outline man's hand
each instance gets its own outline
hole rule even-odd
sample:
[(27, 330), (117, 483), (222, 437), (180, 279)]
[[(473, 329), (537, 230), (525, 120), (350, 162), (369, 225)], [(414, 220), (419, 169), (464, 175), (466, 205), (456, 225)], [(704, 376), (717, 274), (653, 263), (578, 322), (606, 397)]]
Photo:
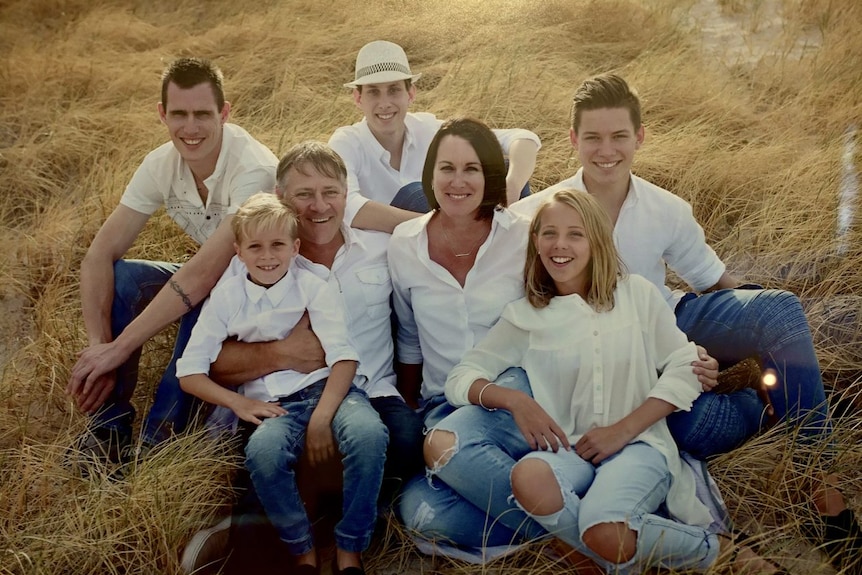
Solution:
[(604, 460), (618, 452), (629, 443), (632, 438), (627, 434), (617, 425), (612, 425), (605, 427), (595, 427), (591, 429), (579, 439), (575, 446), (575, 451), (581, 458), (594, 464), (599, 464)]
[(241, 396), (230, 407), (240, 419), (259, 425), (261, 424), (263, 419), (282, 416), (287, 414), (288, 412), (276, 403), (271, 403), (253, 399)]
[(316, 466), (333, 457), (336, 451), (334, 438), (332, 433), (331, 424), (331, 419), (320, 415), (316, 409), (312, 414), (308, 426), (306, 436), (306, 444), (309, 460), (312, 465)]
[(71, 372), (70, 379), (67, 385), (66, 393), (75, 397), (80, 409), (85, 412), (90, 413), (101, 407), (115, 385), (115, 369), (128, 359), (128, 355), (117, 346), (115, 342), (111, 342), (91, 346), (80, 352), (79, 357)]
[(91, 415), (99, 408), (101, 407), (110, 395), (114, 388), (116, 383), (116, 371), (111, 371), (95, 379), (93, 385), (89, 387), (89, 394), (80, 388), (71, 392), (67, 386), (67, 391), (73, 398), (79, 410), (86, 414)]
[(546, 450), (550, 449), (556, 453), (561, 447), (568, 451), (570, 447), (567, 436), (559, 426), (535, 400), (524, 394), (524, 400), (517, 403), (515, 408), (511, 412), (517, 426), (532, 449)]
[(310, 373), (318, 369), (326, 367), (325, 353), (318, 338), (311, 328), (310, 320), (307, 311), (285, 339), (277, 341), (277, 353), (288, 360), (293, 370), (303, 373)]

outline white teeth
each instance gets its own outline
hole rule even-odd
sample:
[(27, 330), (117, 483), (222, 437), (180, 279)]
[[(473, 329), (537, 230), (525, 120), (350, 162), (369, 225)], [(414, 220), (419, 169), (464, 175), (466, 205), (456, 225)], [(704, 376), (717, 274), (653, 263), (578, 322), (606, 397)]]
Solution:
[(310, 220), (314, 223), (324, 223), (328, 221), (329, 221), (330, 218), (320, 218), (316, 219), (313, 218)]
[(554, 263), (560, 264), (564, 264), (570, 262), (574, 258), (568, 257), (555, 256), (550, 258)]
[(395, 113), (391, 113), (387, 114), (378, 114), (378, 116), (380, 119), (387, 120), (393, 118), (395, 115)]
[(450, 197), (454, 199), (464, 199), (470, 196), (468, 195), (470, 194), (449, 194)]
[(600, 162), (596, 162), (599, 167), (606, 168), (610, 168), (615, 166), (618, 162), (610, 162), (604, 163)]
[(270, 271), (275, 269), (279, 266), (277, 265), (272, 265), (268, 266), (259, 266), (260, 269), (264, 271)]

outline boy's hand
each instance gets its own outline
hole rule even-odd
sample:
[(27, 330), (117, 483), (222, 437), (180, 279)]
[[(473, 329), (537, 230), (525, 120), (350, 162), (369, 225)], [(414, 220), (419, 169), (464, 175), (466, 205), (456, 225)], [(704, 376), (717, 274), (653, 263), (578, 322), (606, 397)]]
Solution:
[(259, 425), (262, 423), (262, 419), (286, 415), (288, 412), (277, 404), (253, 399), (238, 395), (238, 398), (231, 407), (234, 412), (240, 419)]
[(331, 419), (320, 414), (316, 409), (312, 414), (308, 425), (306, 437), (306, 445), (310, 463), (314, 466), (318, 465), (331, 458), (335, 455), (336, 449), (331, 427)]

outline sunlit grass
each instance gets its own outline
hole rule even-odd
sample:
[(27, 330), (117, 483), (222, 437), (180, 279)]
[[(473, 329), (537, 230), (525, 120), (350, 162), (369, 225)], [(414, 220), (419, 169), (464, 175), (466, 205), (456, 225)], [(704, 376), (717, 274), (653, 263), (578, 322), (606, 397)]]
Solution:
[[(738, 21), (748, 49), (746, 59), (724, 59), (711, 50), (687, 16), (699, 2), (663, 0), (465, 0), (461, 2), (382, 0), (364, 3), (291, 1), (247, 3), (181, 1), (168, 4), (102, 0), (11, 0), (0, 4), (0, 257), (0, 300), (24, 306), (0, 338), (6, 355), (0, 384), (0, 573), (178, 573), (178, 555), (191, 534), (231, 501), (228, 478), (237, 462), (226, 451), (200, 437), (184, 438), (119, 485), (96, 474), (85, 480), (64, 465), (67, 450), (87, 424), (63, 395), (68, 372), (85, 341), (77, 288), (80, 259), (145, 153), (167, 139), (156, 114), (159, 74), (167, 61), (184, 54), (216, 59), (225, 72), (234, 119), (279, 155), (294, 143), (310, 138), (326, 140), (335, 128), (361, 118), (343, 84), (352, 78), (355, 52), (369, 40), (384, 38), (403, 44), (415, 70), (423, 73), (414, 110), (478, 116), (496, 127), (526, 127), (541, 135), (543, 146), (531, 185), (537, 190), (572, 174), (578, 166), (566, 134), (573, 88), (587, 75), (613, 70), (626, 76), (643, 96), (647, 138), (634, 167), (638, 173), (689, 200), (710, 241), (734, 273), (765, 285), (796, 291), (806, 307), (827, 385), (841, 391), (862, 377), (862, 258), (859, 220), (850, 221), (848, 251), (836, 253), (835, 232), (845, 130), (862, 117), (862, 70), (852, 55), (862, 53), (862, 7), (854, 0), (720, 1), (719, 14)], [(738, 523), (767, 540), (774, 558), (800, 572), (825, 572), (818, 553), (802, 542), (799, 524), (812, 513), (807, 496), (823, 461), (840, 473), (853, 508), (862, 508), (859, 418), (839, 422), (831, 454), (799, 446), (779, 428), (710, 464)], [(450, 573), (565, 571), (537, 546), (483, 568), (442, 559), (421, 559), (393, 522), (366, 564), (382, 571), (410, 568)], [(152, 220), (128, 255), (172, 261), (186, 260), (195, 247), (162, 213)], [(136, 401), (143, 411), (170, 352), (169, 332), (147, 344)], [(773, 13), (782, 14), (781, 33), (770, 39), (760, 34)]]

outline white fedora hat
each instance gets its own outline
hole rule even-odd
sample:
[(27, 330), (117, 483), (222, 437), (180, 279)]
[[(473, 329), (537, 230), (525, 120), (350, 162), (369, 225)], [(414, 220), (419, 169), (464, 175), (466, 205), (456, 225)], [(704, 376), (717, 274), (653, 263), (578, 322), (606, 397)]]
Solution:
[(354, 88), (361, 85), (386, 83), (403, 80), (417, 81), (422, 74), (412, 74), (405, 52), (399, 45), (387, 41), (379, 40), (368, 43), (362, 47), (357, 56), (355, 67), (355, 77), (354, 81), (344, 84), (345, 87)]

